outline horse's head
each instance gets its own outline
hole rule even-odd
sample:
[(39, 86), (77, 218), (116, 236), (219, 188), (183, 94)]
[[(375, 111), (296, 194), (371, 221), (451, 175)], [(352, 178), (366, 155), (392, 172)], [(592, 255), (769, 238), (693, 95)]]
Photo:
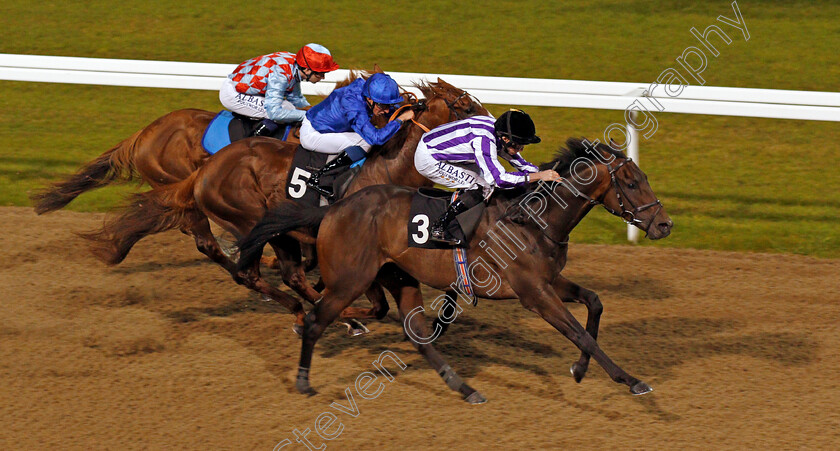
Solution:
[(418, 84), (417, 88), (424, 94), (426, 109), (417, 120), (430, 129), (446, 123), (478, 115), (490, 115), (479, 101), (463, 90), (455, 87), (438, 78), (437, 82)]
[[(591, 204), (602, 204), (607, 211), (646, 232), (646, 236), (653, 240), (664, 238), (670, 234), (673, 223), (650, 186), (646, 174), (629, 158), (616, 148), (600, 143), (594, 146), (585, 139), (569, 139), (566, 143), (568, 150), (563, 152), (555, 164), (569, 170), (569, 177), (576, 179), (584, 185), (592, 187), (591, 196), (580, 193), (584, 197), (588, 197)], [(574, 163), (581, 159), (590, 162), (579, 167)], [(580, 170), (584, 165), (587, 169)]]

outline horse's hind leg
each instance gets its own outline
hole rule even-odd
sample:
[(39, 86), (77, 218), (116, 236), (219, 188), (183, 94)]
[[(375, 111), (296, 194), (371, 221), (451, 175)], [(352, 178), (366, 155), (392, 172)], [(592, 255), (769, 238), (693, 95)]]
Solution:
[(261, 277), (259, 269), (260, 260), (256, 260), (253, 265), (247, 271), (238, 273), (234, 272), (234, 279), (239, 283), (261, 294), (266, 298), (277, 302), (287, 308), (295, 317), (295, 322), (293, 329), (296, 333), (301, 334), (303, 330), (303, 321), (305, 313), (302, 305), (298, 300), (274, 287), (263, 279)]
[(372, 304), (371, 308), (348, 307), (341, 313), (341, 318), (366, 319), (381, 319), (385, 317), (390, 309), (382, 287), (379, 283), (374, 282), (365, 292), (366, 296)]
[(188, 229), (188, 232), (193, 235), (198, 250), (205, 255), (228, 271), (231, 275), (235, 275), (236, 265), (222, 250), (212, 233), (209, 221), (204, 215), (198, 217), (199, 213), (195, 213), (197, 216)]
[(312, 395), (316, 393), (310, 386), (309, 375), (314, 347), (317, 341), (328, 326), (340, 316), (341, 312), (363, 293), (373, 280), (376, 275), (376, 271), (365, 271), (361, 269), (355, 274), (349, 274), (338, 279), (337, 287), (333, 286), (325, 289), (322, 299), (318, 302), (313, 310), (306, 316), (302, 336), (302, 346), (296, 385), (297, 390), (301, 393)]
[[(586, 330), (593, 339), (597, 341), (600, 318), (603, 311), (603, 306), (597, 294), (572, 282), (561, 276), (557, 276), (552, 286), (560, 298), (565, 302), (578, 302), (585, 305), (587, 309), (587, 315)], [(582, 351), (579, 361), (572, 365), (571, 372), (576, 381), (580, 383), (587, 371), (590, 359), (590, 355)]]
[(273, 239), (269, 243), (274, 251), (277, 258), (277, 264), (275, 268), (280, 270), (284, 283), (293, 290), (300, 295), (303, 299), (312, 304), (320, 298), (321, 294), (310, 285), (307, 280), (302, 262), (300, 244), (296, 241), (286, 236), (282, 236), (277, 238)]
[(418, 307), (422, 307), (423, 302), (418, 280), (399, 270), (395, 270), (400, 273), (395, 272), (391, 274), (383, 274), (380, 280), (396, 299), (404, 329), (413, 344), (452, 390), (459, 392), (469, 404), (480, 404), (488, 401), (483, 395), (464, 382), (448, 364), (441, 353), (432, 344), (434, 339), (427, 326), (425, 317)]

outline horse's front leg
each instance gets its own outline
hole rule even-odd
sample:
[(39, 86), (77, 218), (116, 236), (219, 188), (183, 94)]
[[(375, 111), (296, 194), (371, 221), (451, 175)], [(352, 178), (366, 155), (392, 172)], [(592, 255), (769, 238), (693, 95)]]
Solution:
[(565, 307), (555, 291), (550, 285), (538, 282), (522, 280), (520, 284), (515, 281), (511, 284), (524, 307), (537, 313), (570, 340), (585, 354), (592, 356), (605, 370), (614, 381), (629, 386), (632, 394), (637, 395), (648, 393), (652, 390), (647, 384), (630, 375), (613, 362), (599, 346), (596, 341)]
[[(586, 330), (593, 339), (597, 341), (599, 329), (600, 318), (603, 311), (603, 306), (597, 294), (572, 282), (565, 278), (558, 275), (551, 285), (559, 297), (565, 302), (577, 302), (585, 305), (587, 309), (587, 315)], [(571, 372), (576, 382), (581, 382), (587, 371), (590, 359), (590, 355), (582, 351), (579, 361), (572, 365)]]

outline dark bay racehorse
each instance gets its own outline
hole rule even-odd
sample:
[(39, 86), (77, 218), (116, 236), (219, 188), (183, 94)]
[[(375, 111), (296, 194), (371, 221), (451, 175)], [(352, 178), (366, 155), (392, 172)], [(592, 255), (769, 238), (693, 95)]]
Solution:
[[(245, 235), (269, 208), (295, 205), (286, 199), (286, 179), (296, 146), (266, 138), (252, 138), (231, 144), (217, 153), (184, 181), (155, 188), (147, 193), (137, 194), (122, 215), (108, 220), (101, 230), (83, 236), (92, 241), (94, 254), (108, 264), (116, 264), (122, 261), (136, 242), (147, 235), (178, 228), (192, 235), (199, 250), (231, 273), (237, 281), (273, 300), (280, 302), (296, 315), (296, 324), (302, 327), (304, 311), (301, 304), (294, 298), (273, 287), (261, 278), (258, 260), (246, 271), (238, 273), (235, 265), (221, 250), (210, 232), (208, 218), (238, 237)], [(414, 152), (424, 129), (408, 121), (395, 136), (379, 149), (375, 148), (348, 190), (348, 194), (371, 184), (399, 183), (411, 186), (432, 185), (414, 169)], [(455, 120), (479, 114), (488, 114), (486, 109), (464, 91), (439, 80), (419, 87), (426, 97), (424, 111), (418, 113), (416, 121), (427, 129)], [(301, 257), (300, 243), (287, 236), (277, 236), (271, 243), (277, 256), (284, 282), (308, 301), (313, 302), (321, 296), (307, 283)], [(352, 317), (380, 317), (388, 310), (383, 294), (372, 309), (348, 310)]]
[[(90, 190), (102, 187), (115, 182), (126, 182), (137, 178), (153, 187), (176, 183), (185, 179), (203, 164), (210, 156), (202, 146), (201, 141), (206, 128), (217, 113), (198, 109), (183, 109), (166, 114), (83, 166), (75, 173), (43, 190), (32, 195), (36, 213), (43, 214), (63, 208), (78, 196)], [(347, 85), (359, 77), (367, 78), (370, 74), (383, 71), (377, 65), (372, 72), (352, 71), (347, 79), (336, 84), (336, 89)], [(294, 143), (300, 142), (295, 133), (289, 133), (287, 141)]]
[[(499, 191), (490, 201), (469, 248), (474, 288), (478, 296), (491, 299), (518, 298), (525, 308), (538, 314), (574, 343), (583, 353), (571, 369), (577, 382), (585, 376), (591, 355), (605, 369), (614, 381), (628, 385), (633, 394), (645, 394), (652, 389), (614, 364), (596, 343), (602, 306), (598, 295), (559, 275), (566, 262), (569, 233), (595, 205), (601, 204), (609, 211), (644, 230), (651, 240), (667, 237), (673, 224), (648, 184), (646, 175), (620, 152), (602, 144), (590, 153), (582, 140), (569, 140), (565, 151), (553, 162), (543, 165), (542, 169), (556, 168), (567, 180), (561, 183), (532, 185), (528, 190)], [(338, 202), (329, 209), (288, 209), (272, 211), (240, 243), (240, 268), (246, 270), (268, 240), (301, 227), (320, 225), (317, 237), (318, 258), (325, 289), (314, 310), (306, 316), (297, 388), (302, 393), (314, 393), (308, 380), (314, 345), (329, 324), (373, 282), (377, 281), (390, 291), (397, 302), (406, 332), (421, 353), (452, 389), (461, 393), (469, 403), (486, 402), (483, 396), (461, 380), (427, 338), (431, 337), (422, 314), (411, 314), (423, 304), (419, 283), (445, 290), (456, 280), (451, 251), (408, 248), (407, 226), (413, 189), (391, 186), (372, 186)], [(562, 302), (580, 302), (588, 308), (587, 327), (581, 326)], [(493, 235), (504, 238), (510, 254), (491, 244)]]

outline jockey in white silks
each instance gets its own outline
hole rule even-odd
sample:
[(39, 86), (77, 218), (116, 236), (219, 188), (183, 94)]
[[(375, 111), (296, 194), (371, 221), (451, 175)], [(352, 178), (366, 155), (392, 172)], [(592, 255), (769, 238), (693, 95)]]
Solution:
[[(523, 159), (519, 154), (525, 145), (539, 143), (540, 139), (535, 133), (535, 126), (529, 115), (519, 110), (509, 110), (496, 119), (489, 116), (476, 116), (442, 125), (424, 134), (419, 142), (415, 155), (415, 165), (418, 172), (434, 182), (458, 190), (456, 198), (448, 207), (444, 213), (431, 227), (431, 240), (458, 246), (461, 242), (446, 235), (446, 228), (453, 218), (489, 197), (495, 187), (503, 189), (523, 186), (538, 180), (558, 181), (562, 178), (553, 170), (540, 171), (536, 166)], [(498, 160), (500, 155), (519, 171), (507, 172)], [(500, 147), (505, 154), (499, 155)]]

